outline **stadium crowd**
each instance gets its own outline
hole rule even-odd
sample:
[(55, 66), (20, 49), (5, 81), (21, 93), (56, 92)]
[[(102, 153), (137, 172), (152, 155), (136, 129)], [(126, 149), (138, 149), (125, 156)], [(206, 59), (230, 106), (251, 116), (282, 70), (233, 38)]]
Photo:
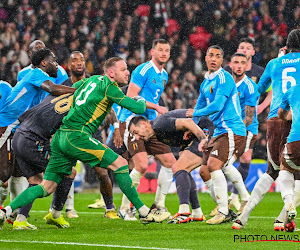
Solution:
[[(276, 57), (280, 48), (285, 41), (289, 31), (300, 27), (300, 3), (295, 0), (286, 1), (282, 0), (267, 1), (261, 0), (198, 0), (125, 1), (121, 0), (110, 1), (106, 0), (98, 1), (94, 0), (88, 1), (81, 0), (75, 1), (68, 0), (59, 2), (48, 0), (7, 0), (0, 2), (0, 79), (7, 81), (13, 86), (17, 83), (17, 73), (30, 63), (28, 53), (28, 46), (34, 39), (40, 39), (55, 53), (58, 63), (67, 70), (67, 61), (71, 52), (77, 50), (82, 51), (86, 59), (87, 75), (103, 74), (103, 65), (105, 60), (113, 56), (119, 56), (126, 60), (130, 71), (150, 58), (149, 50), (153, 39), (160, 38), (168, 40), (171, 46), (171, 57), (166, 66), (169, 78), (163, 97), (169, 110), (180, 108), (189, 108), (194, 106), (198, 96), (199, 86), (206, 71), (204, 60), (204, 53), (210, 44), (219, 44), (224, 49), (225, 55), (224, 65), (228, 64), (230, 57), (236, 50), (240, 38), (247, 37), (255, 40), (255, 54), (252, 59), (255, 64), (265, 67), (269, 60)], [(266, 159), (266, 125), (265, 121), (268, 108), (258, 117), (260, 122), (259, 133), (259, 139), (254, 148), (254, 158)]]

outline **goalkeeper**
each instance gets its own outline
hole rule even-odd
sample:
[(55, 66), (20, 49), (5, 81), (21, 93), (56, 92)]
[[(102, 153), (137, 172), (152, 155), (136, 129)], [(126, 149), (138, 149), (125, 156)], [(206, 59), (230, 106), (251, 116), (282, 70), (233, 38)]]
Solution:
[[(140, 214), (140, 219), (141, 223), (158, 222), (165, 220), (170, 216), (170, 212), (160, 212), (156, 210), (150, 211), (139, 198), (136, 190), (129, 175), (127, 161), (91, 136), (97, 130), (114, 103), (139, 114), (143, 113), (146, 108), (146, 102), (141, 98), (136, 96), (135, 100), (125, 96), (119, 87), (128, 83), (129, 75), (126, 63), (120, 57), (114, 57), (109, 59), (105, 63), (104, 68), (105, 76), (96, 75), (76, 83), (79, 87), (74, 95), (71, 108), (67, 116), (63, 120), (63, 124), (59, 130), (55, 133), (51, 145), (51, 149), (52, 153), (41, 184), (27, 189), (23, 192), (10, 204), (0, 211), (0, 228), (2, 228), (5, 220), (13, 211), (32, 202), (37, 198), (45, 197), (53, 193), (63, 177), (71, 174), (72, 168), (75, 164), (77, 160), (87, 163), (92, 167), (110, 168), (114, 171), (116, 180), (121, 190), (138, 210)], [(59, 218), (61, 211), (57, 211), (58, 214), (52, 213), (53, 217)], [(55, 218), (51, 220), (55, 225)]]

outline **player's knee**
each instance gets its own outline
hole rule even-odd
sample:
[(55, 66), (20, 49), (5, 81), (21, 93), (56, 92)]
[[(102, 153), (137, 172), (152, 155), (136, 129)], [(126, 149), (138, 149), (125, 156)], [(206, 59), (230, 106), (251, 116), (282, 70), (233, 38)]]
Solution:
[(210, 173), (207, 166), (205, 165), (206, 166), (201, 166), (199, 173), (203, 181), (205, 182), (209, 180), (211, 178)]

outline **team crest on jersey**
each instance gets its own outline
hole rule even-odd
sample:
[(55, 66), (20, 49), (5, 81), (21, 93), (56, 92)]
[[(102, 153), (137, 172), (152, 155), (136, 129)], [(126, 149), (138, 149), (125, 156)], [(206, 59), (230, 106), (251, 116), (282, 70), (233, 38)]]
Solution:
[(250, 78), (255, 82), (257, 82), (257, 77), (253, 76)]
[(240, 94), (242, 93), (238, 92), (238, 96), (242, 95)]
[(211, 85), (210, 88), (210, 93), (213, 93), (213, 85)]
[(165, 87), (165, 84), (166, 80), (163, 80), (163, 87)]
[(138, 147), (137, 143), (134, 143), (133, 145), (133, 149), (136, 150), (138, 149)]
[(153, 79), (152, 83), (156, 83), (156, 81), (157, 80)]

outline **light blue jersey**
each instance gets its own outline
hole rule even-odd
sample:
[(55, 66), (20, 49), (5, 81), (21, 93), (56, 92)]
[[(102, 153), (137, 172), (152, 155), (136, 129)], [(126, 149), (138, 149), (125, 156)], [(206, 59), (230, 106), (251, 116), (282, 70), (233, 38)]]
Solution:
[[(112, 107), (114, 110), (119, 121), (122, 112), (120, 111), (122, 111), (122, 107), (118, 105), (115, 102)], [(113, 136), (114, 128), (112, 124), (111, 124), (109, 129), (109, 133), (106, 141), (107, 145), (108, 143), (109, 142), (111, 137)]]
[(238, 92), (241, 108), (241, 113), (243, 121), (245, 118), (245, 108), (246, 104), (248, 106), (255, 107), (255, 111), (253, 117), (252, 123), (246, 127), (246, 130), (251, 132), (252, 134), (257, 135), (258, 133), (258, 126), (259, 124), (257, 118), (257, 108), (259, 96), (259, 93), (257, 89), (257, 84), (250, 78), (245, 75), (243, 79), (237, 83), (236, 84), (236, 85)]
[(0, 111), (0, 127), (5, 127), (15, 122), (20, 115), (24, 113), (27, 109), (31, 107), (33, 102), (34, 98), (44, 91), (40, 86), (45, 81), (51, 79), (48, 74), (43, 71), (39, 68), (36, 68), (28, 73), (20, 82), (18, 82), (7, 97)]
[[(155, 65), (152, 60), (138, 66), (132, 73), (130, 82), (135, 84), (141, 88), (139, 96), (143, 97), (146, 101), (156, 104), (158, 104), (161, 94), (164, 90), (166, 84), (168, 80), (168, 74), (164, 69), (160, 72), (158, 68)], [(152, 120), (157, 117), (157, 112), (152, 109), (147, 109), (142, 115), (146, 117), (147, 119)], [(123, 122), (130, 116), (132, 115), (132, 112), (126, 109), (123, 109), (121, 114), (120, 121)]]
[(206, 73), (205, 78), (200, 87), (200, 94), (198, 98), (197, 103), (194, 109), (193, 118), (197, 124), (201, 116), (209, 116), (215, 126), (215, 129), (213, 137), (216, 137), (222, 134), (227, 133), (233, 133), (240, 136), (246, 136), (246, 129), (241, 117), (241, 111), (239, 99), (237, 89), (234, 80), (230, 74), (222, 68), (210, 74)]
[(263, 94), (269, 87), (272, 83), (272, 91), (273, 89), (272, 100), (270, 110), (268, 117), (268, 119), (275, 117), (277, 117), (278, 110), (282, 100), (283, 95), (287, 92), (288, 89), (295, 85), (299, 84), (300, 80), (299, 73), (300, 75), (300, 53), (288, 53), (287, 55), (277, 58), (273, 59), (268, 63), (266, 68), (258, 84), (258, 91)]
[(0, 81), (0, 96), (1, 94), (0, 101), (0, 111), (6, 99), (10, 92), (11, 92), (12, 88), (10, 84), (4, 81)]
[[(50, 80), (54, 83), (59, 85), (60, 84), (66, 80), (68, 79), (68, 77), (67, 73), (64, 68), (59, 65), (58, 66), (57, 78), (51, 77), (50, 76)], [(22, 80), (25, 75), (34, 69), (31, 64), (30, 65), (24, 68), (18, 73), (17, 80), (18, 82)], [(45, 91), (43, 91), (37, 96), (36, 96), (32, 104), (32, 106), (34, 106), (40, 103), (49, 93)]]
[(299, 96), (300, 90), (300, 85), (297, 85), (297, 86), (290, 88), (283, 96), (282, 102), (280, 106), (282, 109), (287, 111), (291, 110), (292, 114), (292, 126), (288, 137), (287, 138), (287, 142), (290, 143), (296, 141), (300, 141), (300, 100)]

